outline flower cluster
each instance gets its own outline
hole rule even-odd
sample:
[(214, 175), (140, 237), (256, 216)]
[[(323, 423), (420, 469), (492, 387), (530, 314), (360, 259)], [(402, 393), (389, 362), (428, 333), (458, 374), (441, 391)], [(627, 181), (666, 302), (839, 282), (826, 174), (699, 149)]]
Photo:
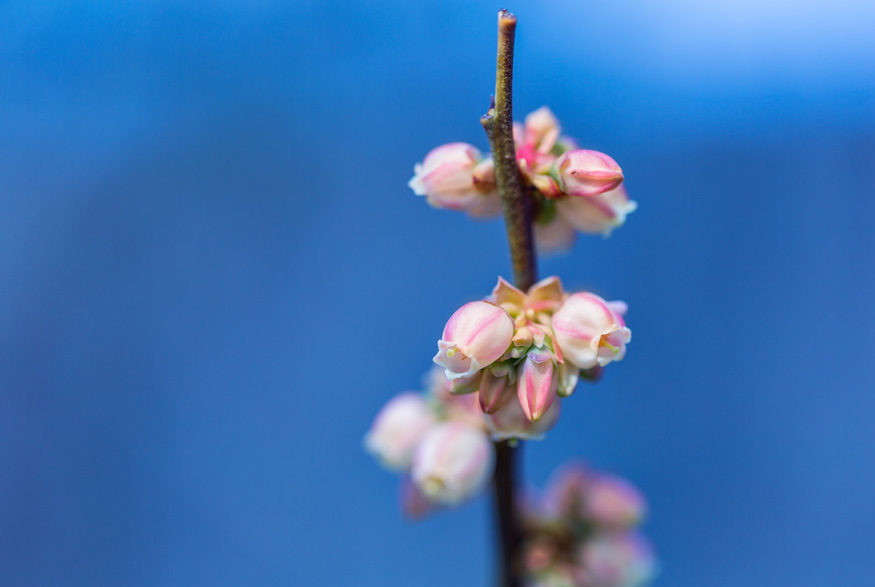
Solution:
[(402, 509), (411, 517), (420, 517), (439, 506), (456, 504), (478, 493), (487, 483), (491, 475), (494, 461), (494, 452), (476, 398), (470, 395), (458, 396), (449, 393), (446, 379), (440, 370), (434, 368), (427, 378), (425, 393), (407, 392), (397, 395), (385, 405), (376, 417), (364, 441), (365, 448), (387, 468), (404, 473), (401, 495)]
[(524, 564), (529, 587), (641, 587), (652, 579), (656, 570), (655, 558), (649, 543), (637, 529), (647, 512), (644, 498), (637, 489), (622, 479), (575, 464), (558, 472), (551, 481), (543, 497), (523, 503), (524, 543)]
[[(526, 116), (524, 124), (514, 123), (517, 162), (525, 182), (537, 193), (538, 212), (534, 228), (538, 248), (543, 252), (568, 249), (574, 244), (576, 232), (609, 235), (612, 230), (625, 222), (626, 215), (634, 211), (638, 204), (630, 200), (622, 184), (624, 177), (621, 169), (611, 157), (602, 153), (578, 148), (574, 139), (563, 136), (557, 119), (546, 106)], [(439, 146), (427, 154), (423, 161), (414, 167), (415, 174), (408, 184), (417, 195), (425, 196), (433, 207), (464, 211), (475, 217), (490, 217), (500, 214), (501, 208), (495, 181), (494, 161), (472, 145), (458, 142)]]
[(527, 418), (518, 402), (510, 402), (487, 415), (482, 412), (477, 392), (461, 395), (454, 393), (458, 380), (448, 381), (443, 370), (436, 367), (426, 377), (426, 392), (404, 392), (391, 399), (377, 415), (364, 441), (365, 449), (388, 469), (403, 473), (401, 497), (402, 510), (412, 517), (420, 517), (442, 506), (455, 505), (478, 494), (487, 483), (493, 470), (494, 450), (490, 439), (522, 438), (539, 439), (558, 421), (560, 407), (558, 400), (537, 423)]
[[(567, 397), (573, 393), (580, 378), (597, 379), (606, 364), (623, 359), (631, 334), (623, 318), (627, 308), (624, 302), (608, 302), (593, 293), (583, 292), (567, 294), (559, 280), (556, 276), (541, 280), (524, 293), (501, 278), (488, 300), (467, 303), (455, 312), (446, 324), (434, 362), (443, 367), (452, 392), (457, 394), (478, 391), (480, 405), (493, 431), (508, 430), (499, 419), (520, 410), (528, 421), (537, 423), (550, 414), (557, 397)], [(513, 431), (509, 434), (495, 433), (495, 438), (530, 437), (523, 431)]]

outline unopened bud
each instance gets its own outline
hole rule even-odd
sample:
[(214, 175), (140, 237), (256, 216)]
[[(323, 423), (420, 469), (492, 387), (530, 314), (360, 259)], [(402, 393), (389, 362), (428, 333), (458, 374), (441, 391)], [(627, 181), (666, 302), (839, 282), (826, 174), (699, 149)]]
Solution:
[(458, 422), (451, 421), (439, 425), (430, 432), (418, 447), (415, 453), (411, 476), (413, 480), (430, 500), (445, 504), (455, 504), (474, 495), (486, 485), (492, 473), (494, 462), (494, 448), (488, 437), (481, 431)]
[(555, 341), (560, 347), (565, 360), (582, 369), (588, 369), (597, 365), (603, 366), (612, 361), (619, 361), (624, 357), (626, 344), (631, 340), (631, 332), (625, 325), (624, 318), (613, 309), (621, 307), (616, 305), (612, 309), (612, 305), (593, 293), (581, 292), (568, 296), (554, 314), (552, 320), (552, 327), (555, 337)]
[(436, 419), (425, 398), (417, 393), (407, 392), (395, 397), (383, 407), (377, 415), (364, 441), (365, 449), (382, 463), (385, 467), (396, 470), (404, 470), (410, 467), (415, 449), (419, 443), (436, 424)]
[(539, 349), (532, 348), (528, 353), (521, 369), (517, 386), (518, 399), (528, 419), (536, 423), (549, 408), (556, 396), (558, 381), (554, 374), (554, 365), (552, 353), (547, 348)]
[(606, 154), (589, 150), (580, 149), (565, 152), (554, 163), (549, 173), (555, 179), (561, 192), (570, 196), (591, 197), (612, 190), (620, 185), (623, 180), (623, 173), (618, 164)]
[(490, 165), (478, 149), (469, 144), (456, 142), (439, 146), (427, 154), (422, 163), (414, 167), (415, 174), (408, 184), (415, 194), (425, 196), (432, 206), (454, 210), (466, 211), (475, 216), (492, 216), (500, 213), (500, 203), (494, 183), (494, 173), (490, 171)]
[(435, 363), (444, 367), (449, 380), (473, 375), (479, 370), (499, 359), (510, 346), (514, 333), (514, 321), (505, 310), (488, 302), (478, 301), (466, 304), (454, 313), (444, 328), (442, 339), (438, 342), (439, 352), (434, 358)]

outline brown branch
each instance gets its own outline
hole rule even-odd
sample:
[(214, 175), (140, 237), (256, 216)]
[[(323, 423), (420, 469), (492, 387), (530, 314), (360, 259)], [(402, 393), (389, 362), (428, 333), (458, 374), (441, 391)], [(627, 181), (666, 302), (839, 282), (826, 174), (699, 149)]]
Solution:
[[(498, 46), (495, 96), (489, 109), (480, 120), (488, 136), (495, 167), (496, 182), (504, 214), (513, 268), (515, 285), (524, 291), (536, 282), (537, 272), (532, 233), (533, 201), (523, 182), (517, 163), (513, 132), (512, 93), (514, 45), (516, 17), (504, 9), (498, 13)], [(495, 443), (496, 463), (493, 480), (496, 519), (501, 552), (498, 579), (498, 587), (519, 587), (522, 583), (522, 566), (521, 553), (522, 535), (517, 510), (516, 485), (519, 449), (506, 441)]]
[(503, 9), (499, 14), (496, 89), (492, 104), (481, 120), (488, 137), (495, 167), (495, 178), (503, 209), (512, 261), (515, 285), (524, 291), (536, 282), (537, 266), (534, 250), (532, 229), (533, 202), (523, 182), (517, 163), (513, 132), (512, 95), (514, 45), (516, 17)]

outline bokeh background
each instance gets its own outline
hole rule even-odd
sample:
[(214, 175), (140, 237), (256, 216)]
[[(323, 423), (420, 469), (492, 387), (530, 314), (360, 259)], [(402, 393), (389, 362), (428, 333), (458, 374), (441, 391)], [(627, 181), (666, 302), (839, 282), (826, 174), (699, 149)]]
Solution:
[[(478, 0), (343, 2), (330, 0), (187, 2), (0, 2), (0, 585), (485, 585), (493, 569), (489, 502), (483, 499), (415, 525), (397, 511), (396, 480), (361, 451), (361, 439), (378, 408), (396, 392), (418, 387), (446, 318), (463, 302), (486, 294), (509, 266), (502, 225), (431, 210), (406, 187), (414, 163), (438, 143), (460, 140), (487, 147), (478, 121), (493, 91), (497, 4)], [(639, 209), (611, 239), (585, 238), (569, 256), (543, 260), (542, 273), (629, 303), (634, 339), (625, 363), (610, 367), (603, 383), (579, 389), (547, 442), (526, 446), (525, 479), (539, 486), (561, 462), (580, 456), (643, 487), (653, 510), (646, 528), (661, 556), (660, 586), (874, 585), (875, 524), (875, 260), (875, 5), (868, 1), (601, 2), (517, 0), (508, 7), (518, 14), (516, 117), (548, 103), (571, 135), (619, 160)]]

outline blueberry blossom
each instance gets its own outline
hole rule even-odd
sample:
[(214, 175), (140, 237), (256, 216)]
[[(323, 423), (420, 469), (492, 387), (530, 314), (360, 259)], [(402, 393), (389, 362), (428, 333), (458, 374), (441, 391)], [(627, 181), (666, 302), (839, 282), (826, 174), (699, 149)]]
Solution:
[(623, 315), (626, 311), (626, 304), (622, 302), (608, 302), (596, 295), (585, 291), (568, 296), (552, 316), (552, 328), (559, 346), (565, 359), (581, 369), (588, 369), (597, 365), (603, 366), (613, 361), (619, 361), (624, 358), (627, 344), (631, 339), (631, 331), (626, 327)]
[(488, 437), (483, 431), (475, 429), (458, 422), (446, 422), (435, 427), (417, 448), (414, 458), (411, 474), (412, 479), (427, 497), (434, 501), (444, 504), (453, 505), (470, 497), (482, 489), (488, 481), (491, 475), (495, 458), (493, 446)]
[(381, 461), (384, 466), (391, 469), (404, 470), (410, 467), (415, 449), (425, 436), (438, 421), (428, 401), (418, 393), (407, 392), (395, 397), (381, 409), (364, 441), (366, 450)]
[[(577, 233), (609, 235), (611, 231), (624, 223), (627, 215), (636, 209), (637, 204), (629, 199), (621, 184), (624, 178), (621, 168), (610, 156), (593, 150), (581, 149), (573, 138), (562, 135), (559, 121), (549, 108), (544, 106), (526, 116), (524, 123), (514, 123), (513, 130), (517, 164), (523, 179), (538, 201), (534, 232), (537, 249), (542, 253), (567, 251), (574, 245)], [(415, 194), (425, 196), (433, 207), (462, 211), (476, 217), (492, 217), (502, 213), (496, 185), (494, 162), (471, 144), (456, 142), (439, 146), (427, 154), (423, 161), (415, 166), (415, 174), (408, 184)]]
[(434, 207), (467, 212), (473, 216), (481, 217), (494, 216), (500, 212), (500, 203), (495, 185), (493, 164), (491, 159), (482, 155), (480, 151), (471, 145), (457, 142), (439, 146), (428, 153), (422, 162), (414, 167), (415, 174), (408, 184), (416, 195), (425, 196), (428, 202)]
[(449, 380), (471, 376), (500, 358), (511, 344), (514, 334), (514, 322), (505, 310), (488, 302), (481, 301), (467, 303), (454, 313), (445, 326), (441, 340), (438, 343), (439, 351), (433, 362), (446, 368), (446, 376)]
[(618, 164), (606, 154), (590, 150), (579, 149), (566, 152), (556, 159), (550, 170), (551, 177), (556, 181), (560, 192), (569, 196), (584, 197), (591, 197), (614, 189), (622, 183), (624, 178), (622, 171)]

